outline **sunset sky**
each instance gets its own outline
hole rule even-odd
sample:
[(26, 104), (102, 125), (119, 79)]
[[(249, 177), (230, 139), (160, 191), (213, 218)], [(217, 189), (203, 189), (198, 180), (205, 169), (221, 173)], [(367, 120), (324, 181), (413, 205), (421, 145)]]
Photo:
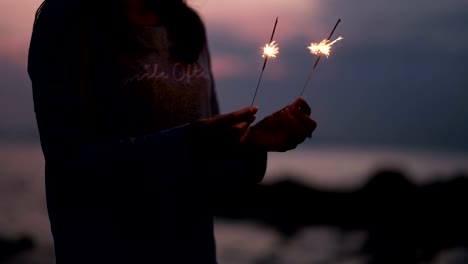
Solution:
[[(223, 113), (250, 105), (263, 61), (260, 49), (269, 39), (275, 18), (279, 17), (275, 39), (281, 50), (277, 58), (269, 61), (255, 102), (260, 108), (259, 117), (284, 106), (298, 96), (316, 58), (305, 48), (312, 42), (317, 42), (327, 37), (339, 17), (343, 20), (334, 34), (345, 38), (335, 45), (330, 57), (322, 60), (313, 75), (304, 97), (312, 105), (314, 118), (319, 124), (313, 140), (317, 143), (342, 145), (386, 145), (416, 148), (456, 150), (468, 152), (468, 37), (466, 26), (468, 19), (468, 2), (464, 0), (428, 1), (422, 0), (405, 1), (361, 0), (350, 1), (330, 0), (236, 0), (193, 0), (188, 1), (201, 15), (206, 24), (220, 103)], [(26, 72), (26, 58), (34, 14), (41, 0), (0, 0), (0, 138), (29, 137), (36, 134), (30, 82)]]

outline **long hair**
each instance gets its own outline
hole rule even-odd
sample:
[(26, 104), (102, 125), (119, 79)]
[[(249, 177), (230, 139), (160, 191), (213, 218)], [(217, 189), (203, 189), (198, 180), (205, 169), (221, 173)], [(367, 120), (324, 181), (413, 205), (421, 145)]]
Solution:
[(206, 34), (204, 25), (200, 17), (195, 10), (190, 7), (182, 0), (144, 0), (145, 7), (152, 11), (157, 15), (161, 22), (168, 30), (168, 36), (171, 43), (170, 52), (172, 59), (190, 63), (196, 61), (201, 52), (206, 44)]
[[(198, 13), (183, 0), (142, 0), (144, 4), (144, 8), (155, 13), (161, 23), (167, 30), (170, 43), (170, 53), (171, 59), (182, 62), (191, 63), (195, 62), (206, 45), (206, 33), (204, 24)], [(82, 9), (83, 7), (83, 13), (87, 13), (91, 15), (93, 22), (90, 23), (94, 25), (99, 25), (98, 27), (106, 28), (106, 32), (101, 32), (108, 36), (113, 43), (126, 43), (126, 38), (125, 32), (126, 23), (124, 15), (125, 9), (121, 1), (113, 0), (83, 0)]]
[[(202, 20), (198, 13), (183, 0), (143, 0), (146, 9), (150, 10), (156, 14), (163, 25), (167, 28), (169, 37), (171, 44), (170, 50), (171, 58), (178, 61), (190, 63), (195, 62), (206, 44), (206, 31)], [(94, 18), (94, 22), (98, 22), (110, 31), (105, 34), (110, 34), (115, 39), (121, 39), (122, 29), (124, 25), (123, 18), (123, 7), (117, 0), (83, 0), (81, 5), (82, 13), (90, 14)], [(39, 15), (43, 7), (46, 2), (61, 2), (58, 0), (47, 0), (41, 5), (36, 14), (36, 20)]]

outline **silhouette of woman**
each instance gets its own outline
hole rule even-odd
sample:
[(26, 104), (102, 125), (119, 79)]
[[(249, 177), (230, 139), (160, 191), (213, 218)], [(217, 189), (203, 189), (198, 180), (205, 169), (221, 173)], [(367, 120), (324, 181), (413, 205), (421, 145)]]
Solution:
[(310, 108), (304, 100), (299, 99), (252, 126), (258, 107), (249, 107), (225, 114), (219, 113), (204, 25), (197, 13), (181, 0), (84, 0), (78, 1), (46, 0), (37, 11), (29, 51), (28, 71), (32, 82), (35, 113), (45, 160), (46, 195), (57, 263), (216, 263), (213, 217), (210, 201), (216, 198), (214, 190), (235, 190), (239, 187), (256, 184), (262, 180), (266, 169), (267, 151), (290, 151), (312, 134), (317, 124), (310, 118)]

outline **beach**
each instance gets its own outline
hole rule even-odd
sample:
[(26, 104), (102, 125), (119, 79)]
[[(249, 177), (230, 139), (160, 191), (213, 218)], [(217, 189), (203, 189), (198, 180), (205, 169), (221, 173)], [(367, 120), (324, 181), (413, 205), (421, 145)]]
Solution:
[[(267, 172), (263, 184), (269, 184), (284, 179), (285, 174), (293, 180), (322, 190), (350, 190), (363, 185), (372, 171), (378, 168), (398, 168), (406, 172), (412, 182), (419, 184), (428, 183), (439, 180), (444, 180), (458, 172), (468, 172), (467, 153), (428, 152), (403, 150), (343, 148), (320, 147), (315, 149), (307, 149), (301, 148), (291, 152), (270, 154)], [(367, 263), (367, 256), (358, 252), (366, 239), (367, 233), (359, 230), (341, 230), (331, 226), (311, 226), (300, 231), (294, 237), (285, 239), (276, 229), (251, 221), (239, 221), (217, 217), (215, 228), (219, 263), (224, 264), (285, 263), (351, 263), (356, 264)], [(16, 239), (22, 236), (30, 237), (34, 243), (34, 247), (0, 263), (17, 264), (40, 264), (51, 263), (53, 256), (53, 249), (45, 202), (45, 191), (43, 175), (44, 163), (39, 143), (32, 142), (0, 143), (0, 238)], [(460, 247), (443, 251), (431, 264), (454, 263), (466, 263), (468, 256), (466, 248)]]

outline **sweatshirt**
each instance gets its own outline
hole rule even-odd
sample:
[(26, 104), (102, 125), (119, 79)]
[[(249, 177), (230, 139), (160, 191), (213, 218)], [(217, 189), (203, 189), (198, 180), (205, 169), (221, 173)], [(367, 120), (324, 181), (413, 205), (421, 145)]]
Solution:
[(242, 146), (211, 146), (207, 138), (194, 136), (190, 123), (219, 113), (211, 68), (208, 46), (202, 51), (197, 61), (189, 64), (171, 60), (169, 56), (170, 41), (163, 26), (140, 26), (131, 28), (131, 46), (105, 42), (106, 28), (94, 25), (91, 20), (82, 19), (80, 9), (65, 1), (47, 0), (37, 15), (30, 44), (28, 70), (32, 83), (34, 106), (45, 163), (46, 198), (53, 237), (57, 264), (84, 263), (216, 263), (216, 252), (213, 228), (213, 202), (217, 192), (227, 190), (234, 194), (243, 187), (259, 183), (265, 174), (267, 156), (265, 151)]

